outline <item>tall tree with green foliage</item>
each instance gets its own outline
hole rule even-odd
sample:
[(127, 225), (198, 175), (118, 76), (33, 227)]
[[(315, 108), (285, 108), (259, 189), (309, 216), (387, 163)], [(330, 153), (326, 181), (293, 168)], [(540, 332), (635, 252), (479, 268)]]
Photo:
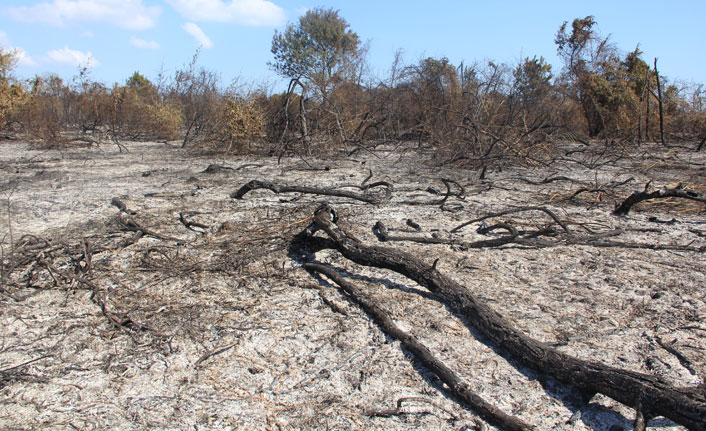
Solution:
[(125, 87), (129, 88), (137, 92), (137, 94), (142, 98), (154, 102), (158, 100), (159, 96), (156, 86), (148, 79), (136, 70), (126, 82)]
[[(336, 103), (330, 96), (341, 82), (345, 82), (345, 73), (359, 56), (359, 47), (360, 43), (358, 35), (349, 29), (349, 24), (333, 9), (316, 8), (308, 11), (299, 20), (297, 24), (291, 24), (281, 33), (276, 31), (273, 37), (271, 51), (275, 59), (269, 63), (270, 67), (280, 75), (291, 80), (282, 112), (287, 113), (289, 104), (296, 87), (300, 86), (301, 92), (299, 99), (299, 129), (308, 154), (309, 150), (309, 115), (306, 99), (313, 98), (317, 104), (311, 114), (317, 117), (316, 125), (323, 130), (337, 129), (343, 145), (346, 137), (343, 115)], [(284, 129), (281, 135), (282, 140), (285, 136), (291, 120), (285, 114)]]
[[(650, 96), (656, 85), (656, 77), (655, 72), (651, 70), (650, 66), (642, 59), (642, 52), (637, 45), (634, 51), (628, 53), (623, 62), (623, 66), (625, 69), (629, 86), (637, 101), (636, 105), (637, 113), (637, 135), (638, 141), (644, 138), (650, 140)], [(643, 111), (644, 113), (644, 132), (643, 129)]]
[(4, 129), (9, 115), (23, 99), (24, 93), (22, 86), (13, 79), (12, 72), (18, 61), (17, 53), (14, 51), (8, 51), (0, 48), (0, 130)]
[(325, 99), (331, 85), (340, 75), (347, 64), (356, 57), (360, 43), (358, 35), (349, 29), (349, 24), (339, 15), (338, 11), (331, 9), (316, 8), (308, 11), (300, 18), (297, 24), (291, 24), (281, 33), (276, 31), (272, 41), (271, 51), (275, 60), (268, 65), (281, 76), (294, 80), (304, 81), (304, 85), (313, 85)]
[(541, 101), (539, 100), (551, 90), (551, 80), (553, 76), (551, 71), (552, 67), (542, 56), (538, 58), (535, 56), (532, 58), (526, 57), (512, 72), (514, 80), (514, 88), (524, 104), (531, 104)]
[(634, 92), (630, 91), (625, 65), (616, 47), (609, 43), (609, 38), (601, 38), (595, 28), (596, 22), (593, 16), (588, 16), (582, 19), (575, 19), (572, 24), (570, 33), (567, 28), (568, 23), (564, 22), (557, 33), (555, 40), (558, 54), (564, 61), (567, 87), (574, 98), (580, 105), (586, 120), (589, 136), (594, 137), (608, 133), (612, 135), (630, 133), (631, 125), (628, 111), (632, 110)]
[(589, 90), (592, 81), (595, 62), (607, 40), (601, 42), (594, 28), (596, 22), (593, 16), (588, 16), (582, 19), (573, 19), (570, 32), (567, 27), (568, 22), (564, 22), (557, 33), (555, 40), (558, 55), (563, 59), (565, 66), (565, 78), (567, 82), (567, 88), (573, 97), (580, 105), (586, 119), (589, 136), (597, 136), (604, 128), (604, 121), (594, 96)]
[(588, 16), (582, 19), (573, 19), (570, 34), (567, 29), (568, 22), (564, 22), (557, 33), (555, 40), (558, 54), (564, 61), (570, 73), (576, 75), (580, 74), (581, 71), (587, 68), (587, 63), (596, 58), (607, 41), (599, 38), (594, 28), (596, 22), (593, 16)]

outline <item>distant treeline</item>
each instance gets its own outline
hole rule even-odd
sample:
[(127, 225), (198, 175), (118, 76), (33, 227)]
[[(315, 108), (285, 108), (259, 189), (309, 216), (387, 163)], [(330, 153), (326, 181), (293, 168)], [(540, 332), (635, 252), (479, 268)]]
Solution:
[(371, 78), (366, 72), (366, 49), (336, 10), (313, 9), (273, 38), (271, 67), (290, 84), (285, 92), (273, 94), (257, 87), (223, 86), (216, 73), (198, 66), (198, 52), (190, 63), (170, 76), (161, 76), (153, 83), (137, 71), (121, 85), (108, 86), (93, 81), (85, 68), (69, 83), (52, 74), (21, 81), (13, 77), (16, 53), (0, 50), (0, 131), (5, 138), (22, 137), (38, 145), (50, 147), (124, 140), (180, 140), (185, 148), (233, 153), (308, 154), (332, 151), (354, 151), (393, 141), (415, 141), (442, 163), (492, 157), (515, 157), (532, 160), (550, 154), (554, 143), (569, 140), (638, 143), (648, 141), (703, 143), (706, 138), (706, 97), (702, 84), (679, 84), (659, 75), (657, 60), (647, 63), (638, 47), (626, 54), (595, 32), (595, 21), (591, 16), (561, 25), (554, 41), (564, 66), (558, 73), (542, 57), (526, 57), (514, 65), (489, 62), (453, 65), (445, 58), (426, 58), (406, 65), (398, 53), (393, 60), (389, 74), (383, 78)]

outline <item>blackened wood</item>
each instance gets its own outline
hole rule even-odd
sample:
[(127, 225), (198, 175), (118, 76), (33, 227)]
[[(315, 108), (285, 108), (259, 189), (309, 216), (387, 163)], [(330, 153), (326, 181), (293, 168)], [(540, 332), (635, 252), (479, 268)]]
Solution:
[[(493, 228), (504, 228), (508, 230), (509, 235), (493, 239), (470, 242), (460, 240), (452, 238), (445, 238), (418, 236), (396, 236), (390, 235), (388, 230), (382, 222), (378, 221), (373, 227), (373, 231), (381, 242), (406, 241), (427, 244), (442, 244), (455, 245), (470, 249), (498, 247), (512, 243), (518, 243), (517, 239), (524, 239), (518, 237), (519, 233), (515, 229), (508, 225), (494, 225)], [(546, 231), (529, 232), (526, 237), (534, 237), (539, 235), (546, 234)]]
[(399, 328), (386, 312), (352, 283), (328, 266), (316, 263), (305, 263), (304, 268), (323, 274), (342, 288), (354, 302), (370, 315), (386, 334), (400, 341), (405, 348), (429, 370), (448, 386), (449, 391), (466, 403), (484, 419), (490, 423), (508, 431), (512, 430), (523, 431), (536, 429), (534, 427), (515, 417), (507, 414), (478, 395), (446, 365), (434, 356), (430, 350), (413, 336)]
[(372, 204), (378, 204), (390, 200), (392, 191), (392, 185), (382, 181), (373, 183), (359, 187), (365, 191), (377, 187), (385, 187), (385, 196), (381, 197), (372, 195), (357, 193), (345, 190), (303, 186), (283, 185), (257, 180), (252, 180), (230, 195), (233, 199), (242, 199), (244, 195), (253, 190), (260, 189), (268, 189), (278, 194), (283, 193), (297, 193), (312, 194), (341, 197), (361, 201)]
[[(463, 200), (465, 197), (465, 188), (456, 181), (451, 179), (441, 178), (441, 182), (442, 181), (446, 188), (446, 192), (442, 198), (437, 200), (429, 201), (403, 201), (399, 203), (406, 205), (432, 205), (430, 206), (439, 205), (442, 209), (450, 197), (453, 196), (459, 199)], [(459, 190), (456, 192), (452, 192), (452, 185), (456, 186)], [(428, 187), (427, 191), (434, 190)]]
[(654, 60), (654, 66), (658, 95), (659, 120), (660, 132), (660, 138), (662, 145), (665, 145), (664, 128), (663, 104), (661, 86), (659, 74), (657, 67), (657, 57)]
[(129, 215), (133, 215), (137, 214), (133, 211), (128, 210), (126, 204), (116, 197), (115, 197), (111, 199), (111, 205), (117, 207), (120, 211), (125, 213)]
[(643, 414), (652, 417), (662, 415), (694, 431), (706, 431), (706, 395), (702, 389), (673, 386), (650, 375), (608, 366), (599, 362), (579, 359), (561, 352), (549, 345), (525, 335), (503, 316), (470, 293), (468, 289), (421, 260), (407, 253), (381, 246), (366, 245), (351, 237), (331, 220), (330, 206), (324, 204), (315, 211), (314, 221), (336, 244), (338, 250), (347, 258), (361, 265), (390, 269), (411, 279), (428, 289), (455, 312), (461, 314), (496, 346), (532, 369), (571, 386), (580, 392), (601, 393), (632, 408), (641, 403)]
[(697, 152), (702, 150), (702, 149), (706, 143), (706, 136), (704, 136), (704, 137), (700, 142), (698, 145), (696, 150)]
[(639, 192), (635, 192), (625, 199), (621, 204), (617, 206), (613, 212), (614, 215), (627, 215), (634, 204), (647, 200), (673, 198), (681, 198), (706, 203), (706, 198), (696, 192), (684, 190), (676, 188), (668, 188), (663, 190), (659, 190), (652, 192), (643, 191)]
[(471, 224), (488, 219), (514, 213), (526, 211), (540, 211), (550, 216), (556, 223), (560, 225), (569, 236), (571, 233), (567, 225), (563, 222), (550, 210), (544, 207), (529, 206), (525, 207), (515, 208), (495, 213), (485, 215), (466, 222), (452, 229), (449, 233), (453, 233)]

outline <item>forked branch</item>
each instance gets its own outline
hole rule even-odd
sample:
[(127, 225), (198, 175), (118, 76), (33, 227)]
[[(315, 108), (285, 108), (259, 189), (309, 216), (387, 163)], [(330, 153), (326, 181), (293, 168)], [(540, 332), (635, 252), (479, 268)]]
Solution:
[(469, 323), (485, 335), (495, 345), (527, 366), (585, 393), (601, 393), (632, 408), (639, 407), (641, 417), (664, 416), (694, 431), (706, 431), (706, 395), (702, 389), (676, 387), (650, 375), (608, 366), (599, 362), (579, 359), (562, 352), (547, 344), (527, 336), (514, 326), (506, 318), (477, 298), (465, 287), (439, 272), (435, 267), (410, 254), (386, 247), (364, 244), (350, 236), (332, 221), (330, 207), (325, 204), (318, 208), (314, 215), (314, 224), (329, 236), (343, 256), (361, 265), (389, 269), (408, 277), (428, 289), (452, 310), (466, 317)]
[(341, 287), (352, 300), (371, 316), (386, 334), (400, 341), (405, 348), (418, 360), (448, 386), (450, 392), (469, 405), (483, 418), (504, 430), (528, 431), (536, 428), (515, 417), (505, 413), (479, 396), (449, 368), (442, 362), (436, 358), (430, 350), (413, 336), (399, 328), (383, 309), (378, 306), (352, 283), (328, 266), (316, 263), (308, 263), (303, 266), (309, 270), (321, 273)]

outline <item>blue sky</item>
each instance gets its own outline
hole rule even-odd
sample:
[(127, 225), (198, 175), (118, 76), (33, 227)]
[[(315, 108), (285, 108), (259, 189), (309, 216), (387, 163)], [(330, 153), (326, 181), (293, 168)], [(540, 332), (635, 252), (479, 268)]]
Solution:
[(425, 57), (447, 57), (453, 63), (493, 60), (502, 63), (515, 63), (525, 56), (544, 56), (558, 70), (560, 66), (553, 39), (562, 22), (594, 14), (601, 35), (608, 36), (622, 51), (632, 51), (639, 42), (648, 63), (658, 56), (661, 74), (686, 82), (706, 83), (706, 27), (702, 24), (706, 13), (706, 2), (702, 0), (644, 1), (621, 0), (565, 1), (378, 0), (335, 1), (323, 0), (312, 3), (302, 0), (4, 0), (0, 4), (0, 45), (5, 49), (19, 49), (23, 58), (14, 73), (21, 79), (52, 71), (67, 79), (77, 74), (79, 64), (89, 64), (93, 79), (109, 84), (122, 83), (136, 70), (154, 80), (162, 69), (168, 76), (188, 63), (198, 47), (202, 46), (199, 64), (209, 70), (220, 74), (225, 84), (237, 77), (242, 82), (270, 83), (278, 89), (283, 81), (268, 69), (271, 41), (275, 29), (281, 30), (310, 7), (336, 8), (363, 41), (370, 41), (369, 60), (372, 74), (383, 77), (389, 69), (396, 51), (403, 50), (405, 63), (412, 64)]

